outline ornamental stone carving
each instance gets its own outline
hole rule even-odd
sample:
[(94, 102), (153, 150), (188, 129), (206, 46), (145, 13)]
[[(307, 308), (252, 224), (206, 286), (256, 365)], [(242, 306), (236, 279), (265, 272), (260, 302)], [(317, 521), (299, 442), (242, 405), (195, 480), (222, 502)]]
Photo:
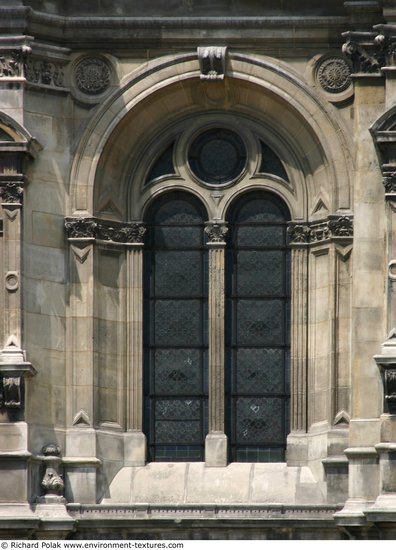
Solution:
[(119, 243), (138, 244), (143, 243), (143, 239), (146, 232), (146, 229), (142, 223), (138, 222), (134, 222), (126, 225), (110, 226), (103, 223), (98, 224), (97, 238), (101, 240), (106, 240)]
[(291, 244), (312, 244), (334, 238), (353, 238), (353, 218), (349, 216), (329, 216), (328, 220), (317, 222), (301, 224), (291, 223), (288, 228), (288, 236), (289, 234)]
[(13, 409), (21, 409), (23, 405), (23, 395), (22, 386), (23, 382), (21, 376), (0, 376), (0, 408)]
[(342, 47), (342, 51), (351, 61), (353, 68), (353, 73), (361, 73), (372, 74), (376, 73), (381, 74), (381, 69), (385, 63), (384, 47), (382, 41), (377, 39), (377, 33), (373, 32), (353, 32), (349, 31), (342, 34), (346, 41)]
[(331, 218), (328, 223), (331, 232), (333, 236), (340, 237), (349, 237), (353, 235), (353, 223), (351, 218), (347, 216), (342, 216), (335, 218)]
[(52, 62), (35, 60), (29, 59), (25, 64), (25, 75), (27, 80), (32, 83), (55, 87), (64, 87), (64, 75), (62, 66), (59, 65)]
[(110, 68), (106, 61), (98, 57), (90, 57), (84, 59), (77, 64), (74, 77), (76, 85), (79, 91), (85, 94), (94, 96), (104, 93), (108, 88), (110, 84)]
[(310, 234), (310, 230), (307, 225), (299, 224), (293, 225), (288, 226), (287, 232), (289, 236), (292, 243), (296, 243), (300, 244), (309, 242)]
[(127, 223), (102, 221), (91, 218), (66, 218), (65, 223), (65, 227), (67, 238), (71, 240), (78, 240), (95, 239), (101, 241), (106, 241), (121, 244), (139, 244), (143, 243), (145, 233), (146, 229), (143, 223), (139, 222), (131, 222)]
[(65, 501), (63, 496), (64, 486), (64, 482), (62, 476), (59, 472), (59, 469), (62, 461), (60, 448), (54, 444), (46, 445), (42, 450), (42, 456), (41, 458), (46, 467), (44, 476), (41, 483), (41, 487), (43, 488), (45, 495), (37, 499), (39, 503), (51, 504), (52, 503), (64, 503)]
[(396, 172), (392, 172), (390, 173), (385, 173), (383, 179), (383, 183), (385, 188), (385, 192), (388, 193), (396, 193)]
[(227, 48), (225, 47), (208, 46), (206, 47), (198, 47), (198, 56), (201, 74), (200, 77), (201, 80), (223, 80), (225, 75), (226, 54)]
[(23, 191), (23, 187), (21, 186), (20, 182), (14, 181), (7, 181), (5, 182), (1, 182), (0, 187), (0, 195), (2, 203), (15, 203), (17, 204), (22, 202)]
[(347, 89), (351, 84), (351, 68), (348, 62), (341, 57), (325, 58), (319, 65), (317, 72), (317, 77), (321, 86), (325, 91), (333, 94), (340, 93)]
[(97, 224), (95, 220), (91, 218), (67, 218), (65, 221), (65, 228), (68, 239), (94, 239), (96, 235)]
[(208, 237), (208, 243), (223, 243), (226, 235), (228, 231), (228, 229), (224, 223), (214, 222), (209, 222), (206, 226), (204, 231)]

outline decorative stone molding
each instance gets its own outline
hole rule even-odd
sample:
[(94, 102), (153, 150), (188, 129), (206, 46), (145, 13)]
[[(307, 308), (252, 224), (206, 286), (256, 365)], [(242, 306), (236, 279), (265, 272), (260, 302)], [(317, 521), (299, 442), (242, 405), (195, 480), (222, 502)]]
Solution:
[(77, 89), (84, 94), (92, 96), (96, 96), (105, 92), (110, 87), (111, 73), (109, 65), (102, 57), (88, 57), (81, 60), (75, 67), (74, 78)]
[(0, 48), (0, 80), (2, 79), (19, 78), (24, 76), (24, 63), (26, 59), (27, 55), (31, 53), (31, 48), (27, 45), (23, 45), (19, 48), (12, 49), (8, 48)]
[(205, 47), (198, 47), (197, 51), (201, 74), (200, 77), (201, 80), (207, 80), (211, 81), (216, 80), (223, 80), (225, 76), (226, 60), (227, 47), (209, 46)]
[(6, 273), (5, 280), (5, 286), (9, 293), (10, 292), (15, 292), (19, 287), (19, 275), (17, 271), (9, 271)]
[(351, 239), (353, 236), (353, 218), (350, 216), (329, 216), (326, 220), (318, 222), (299, 223), (291, 222), (288, 228), (288, 236), (289, 234), (291, 244), (312, 244), (331, 239), (344, 238)]
[(45, 494), (37, 499), (38, 502), (44, 504), (57, 504), (66, 502), (65, 498), (63, 497), (64, 483), (62, 476), (59, 472), (59, 470), (62, 460), (60, 447), (54, 444), (51, 444), (43, 447), (42, 452), (41, 459), (45, 465), (45, 473), (40, 486), (43, 488)]
[(104, 221), (93, 218), (65, 218), (65, 229), (68, 240), (73, 241), (78, 241), (95, 240), (115, 243), (118, 244), (142, 244), (146, 230), (144, 224), (140, 222), (133, 222), (125, 223)]
[(205, 228), (205, 232), (208, 237), (208, 243), (223, 243), (228, 230), (224, 222), (208, 222)]
[(15, 203), (16, 204), (22, 204), (23, 192), (22, 181), (12, 180), (8, 181), (3, 179), (0, 183), (0, 197), (2, 203), (11, 204)]
[(381, 69), (385, 64), (384, 46), (382, 41), (377, 39), (377, 32), (355, 32), (349, 31), (342, 34), (346, 41), (342, 47), (342, 52), (351, 60), (353, 68), (353, 74), (366, 75), (382, 75)]
[(96, 235), (97, 225), (96, 221), (92, 218), (85, 218), (81, 217), (79, 218), (66, 218), (65, 223), (65, 227), (67, 238), (70, 240), (78, 240), (95, 239)]
[(323, 90), (332, 94), (339, 94), (346, 90), (352, 84), (351, 73), (351, 66), (343, 57), (337, 56), (325, 58), (319, 62), (317, 70), (317, 79)]
[(30, 59), (26, 61), (24, 66), (25, 70), (25, 75), (28, 82), (35, 84), (59, 88), (64, 88), (64, 74), (63, 65), (45, 60), (40, 60)]

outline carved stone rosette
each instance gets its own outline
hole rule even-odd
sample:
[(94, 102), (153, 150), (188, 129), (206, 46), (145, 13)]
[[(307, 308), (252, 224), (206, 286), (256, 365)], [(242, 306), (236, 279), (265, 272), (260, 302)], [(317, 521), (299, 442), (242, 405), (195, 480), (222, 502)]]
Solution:
[(353, 218), (350, 216), (329, 216), (327, 220), (316, 222), (297, 223), (293, 222), (290, 223), (288, 229), (288, 233), (290, 240), (290, 244), (295, 245), (307, 245), (338, 238), (346, 238), (351, 239), (353, 236)]
[(339, 56), (335, 56), (333, 57), (323, 59), (320, 63), (317, 72), (317, 78), (322, 88), (327, 92), (333, 94), (337, 94), (343, 92), (350, 86), (352, 81), (351, 76), (351, 68), (348, 62), (343, 58)]
[(65, 227), (66, 235), (69, 241), (79, 241), (94, 240), (114, 243), (119, 244), (142, 244), (146, 230), (144, 224), (140, 222), (133, 222), (125, 223), (104, 221), (89, 217), (85, 218), (82, 217), (78, 218), (65, 218)]
[(104, 93), (110, 87), (111, 72), (108, 63), (103, 59), (99, 57), (87, 57), (79, 62), (76, 67), (74, 77), (78, 90), (84, 94), (94, 96)]

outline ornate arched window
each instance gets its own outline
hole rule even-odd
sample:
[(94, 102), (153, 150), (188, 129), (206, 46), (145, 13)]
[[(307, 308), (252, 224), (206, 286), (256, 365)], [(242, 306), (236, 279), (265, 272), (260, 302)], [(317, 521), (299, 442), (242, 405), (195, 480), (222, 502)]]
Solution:
[(226, 344), (227, 348), (226, 377), (227, 427), (231, 460), (241, 462), (283, 461), (285, 457), (286, 439), (289, 429), (290, 369), (290, 255), (287, 243), (286, 223), (291, 218), (283, 202), (274, 195), (262, 192), (254, 192), (242, 196), (231, 208), (228, 215), (229, 229), (226, 270)]
[(207, 430), (207, 297), (207, 267), (203, 228), (206, 214), (202, 204), (189, 193), (176, 192), (166, 194), (152, 204), (147, 217), (148, 237), (144, 266), (144, 400), (145, 432), (148, 437), (148, 460), (165, 461), (181, 461), (204, 460), (204, 441)]

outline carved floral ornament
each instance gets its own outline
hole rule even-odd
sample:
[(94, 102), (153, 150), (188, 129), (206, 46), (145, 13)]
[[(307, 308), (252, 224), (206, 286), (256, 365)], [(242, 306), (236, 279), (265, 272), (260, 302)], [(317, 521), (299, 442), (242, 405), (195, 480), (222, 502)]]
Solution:
[(224, 222), (210, 222), (206, 224), (204, 231), (208, 238), (208, 243), (223, 243), (228, 230)]
[(106, 241), (121, 244), (142, 244), (146, 229), (142, 222), (132, 222), (126, 223), (103, 221), (92, 218), (81, 218), (66, 218), (65, 223), (65, 230), (68, 239), (72, 241), (82, 241), (91, 240)]
[(78, 90), (84, 94), (94, 96), (104, 93), (110, 87), (111, 73), (110, 68), (107, 62), (102, 57), (87, 57), (80, 61), (75, 68), (74, 79)]
[(291, 244), (311, 244), (335, 238), (347, 238), (349, 239), (353, 237), (353, 218), (349, 216), (336, 216), (334, 217), (330, 217), (326, 220), (320, 222), (302, 223), (301, 224), (292, 222), (288, 228), (288, 232)]
[(2, 203), (11, 204), (13, 203), (18, 204), (22, 203), (23, 191), (22, 182), (18, 181), (4, 181), (0, 183), (0, 197)]
[(351, 65), (343, 58), (335, 55), (334, 57), (321, 59), (317, 69), (317, 78), (323, 90), (329, 93), (334, 94), (340, 93), (346, 90), (352, 84), (351, 73)]

